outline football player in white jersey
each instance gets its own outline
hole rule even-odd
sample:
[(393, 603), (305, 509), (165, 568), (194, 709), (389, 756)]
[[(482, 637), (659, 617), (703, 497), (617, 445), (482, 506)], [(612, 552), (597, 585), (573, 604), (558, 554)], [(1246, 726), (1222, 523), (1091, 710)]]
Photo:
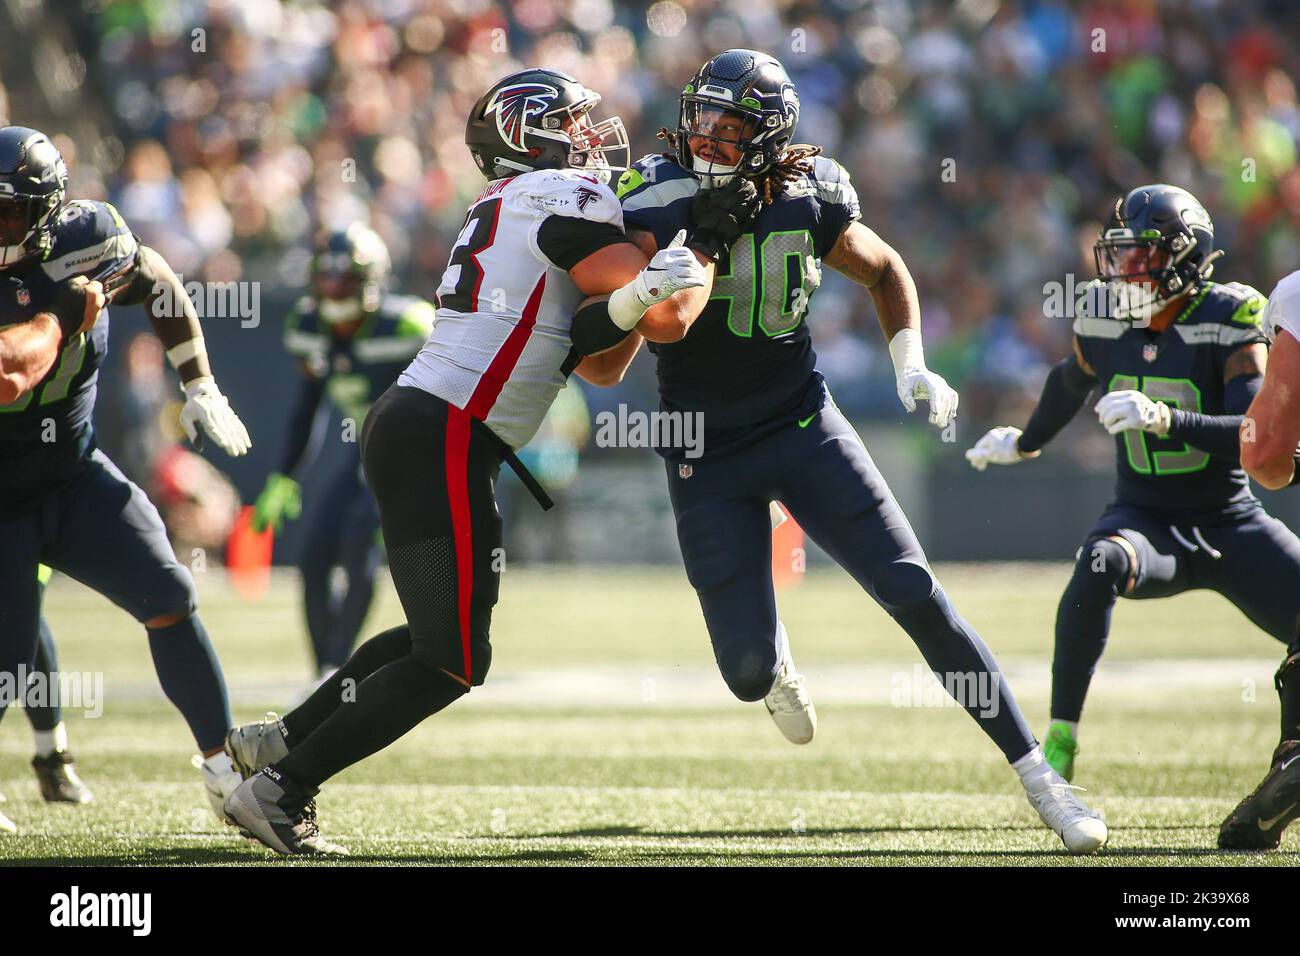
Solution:
[[(498, 593), (502, 532), (493, 486), (503, 459), (530, 481), (513, 454), (530, 440), (571, 371), (600, 386), (619, 381), (642, 340), (678, 341), (707, 302), (712, 282), (712, 257), (693, 248), (735, 241), (760, 206), (753, 185), (717, 190), (699, 205), (690, 247), (684, 245), (685, 229), (650, 261), (624, 234), (621, 204), (607, 184), (612, 171), (626, 169), (627, 139), (619, 119), (590, 120), (600, 96), (571, 77), (553, 70), (531, 69), (505, 77), (484, 94), (471, 110), (465, 141), (489, 184), (471, 205), (440, 285), (435, 326), (418, 357), (371, 409), (362, 433), (362, 464), (377, 501), (392, 574), (408, 623), (370, 639), (302, 705), (286, 715), (235, 728), (226, 746), (246, 780), (226, 803), (227, 818), (281, 854), (342, 852), (318, 832), (314, 798), (324, 780), (388, 745), (483, 681), (490, 663), (489, 624)], [(533, 481), (530, 486), (546, 507), (545, 495)], [(609, 162), (620, 151), (624, 165)]]
[(1263, 384), (1248, 410), (1242, 426), (1241, 441), (1241, 462), (1250, 477), (1269, 489), (1279, 489), (1296, 482), (1295, 454), (1300, 437), (1300, 270), (1282, 278), (1270, 295), (1261, 320), (1266, 334), (1272, 342)]
[[(1240, 462), (1252, 479), (1274, 491), (1300, 482), (1296, 465), (1300, 440), (1300, 270), (1283, 278), (1271, 293), (1260, 319), (1265, 333), (1271, 342), (1263, 383), (1244, 416), (1240, 432)], [(1281, 698), (1281, 741), (1272, 756), (1268, 772), (1257, 787), (1226, 818), (1220, 830), (1220, 847), (1270, 849), (1277, 847), (1283, 829), (1300, 815), (1300, 653), (1290, 653), (1275, 674), (1275, 685)]]

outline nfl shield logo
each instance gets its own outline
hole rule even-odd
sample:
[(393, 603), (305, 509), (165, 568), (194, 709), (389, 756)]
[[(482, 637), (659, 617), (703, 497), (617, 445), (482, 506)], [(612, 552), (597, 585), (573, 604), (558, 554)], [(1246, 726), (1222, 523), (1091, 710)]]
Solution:
[(28, 306), (31, 301), (31, 295), (29, 290), (24, 286), (20, 286), (16, 293), (17, 303), (21, 306)]
[(1143, 358), (1148, 363), (1152, 363), (1156, 360), (1158, 351), (1156, 344), (1144, 344), (1143, 351)]
[(683, 463), (678, 466), (678, 474), (681, 479), (687, 479), (691, 477), (693, 473), (693, 465)]

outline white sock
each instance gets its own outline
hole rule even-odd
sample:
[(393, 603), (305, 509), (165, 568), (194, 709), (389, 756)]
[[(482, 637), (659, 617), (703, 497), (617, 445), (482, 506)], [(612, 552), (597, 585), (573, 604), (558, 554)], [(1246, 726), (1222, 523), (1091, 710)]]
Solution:
[(65, 725), (61, 720), (52, 731), (34, 731), (35, 748), (36, 756), (41, 757), (48, 757), (55, 753), (66, 751), (68, 747), (67, 733)]
[(1035, 745), (1031, 751), (1012, 764), (1012, 768), (1016, 771), (1027, 790), (1033, 791), (1043, 788), (1054, 772), (1044, 757), (1041, 746)]
[(204, 766), (214, 773), (219, 774), (225, 774), (235, 772), (233, 764), (229, 755), (224, 750), (211, 756), (204, 758), (203, 762)]

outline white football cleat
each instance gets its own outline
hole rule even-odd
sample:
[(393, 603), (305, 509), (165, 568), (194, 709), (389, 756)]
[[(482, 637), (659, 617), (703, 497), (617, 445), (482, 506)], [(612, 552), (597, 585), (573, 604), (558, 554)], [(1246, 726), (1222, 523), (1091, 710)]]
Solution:
[(191, 764), (201, 772), (206, 793), (213, 812), (222, 823), (229, 823), (224, 808), (226, 800), (243, 781), (239, 772), (233, 768), (222, 773), (211, 769), (200, 755), (196, 754), (191, 757)]
[(790, 650), (788, 636), (782, 623), (778, 622), (778, 638), (781, 648), (781, 663), (773, 686), (763, 701), (776, 726), (791, 743), (806, 744), (812, 741), (816, 730), (816, 712), (805, 684), (804, 676), (796, 672)]
[(287, 733), (283, 722), (275, 712), (268, 712), (262, 720), (234, 727), (228, 732), (225, 743), (225, 751), (230, 757), (235, 768), (245, 780), (271, 764), (277, 762), (288, 755)]
[(1049, 771), (1026, 783), (1026, 792), (1030, 803), (1035, 809), (1043, 822), (1059, 836), (1067, 849), (1074, 854), (1087, 854), (1097, 851), (1108, 841), (1108, 829), (1099, 816), (1074, 795), (1074, 791), (1083, 789), (1071, 785), (1054, 771)]

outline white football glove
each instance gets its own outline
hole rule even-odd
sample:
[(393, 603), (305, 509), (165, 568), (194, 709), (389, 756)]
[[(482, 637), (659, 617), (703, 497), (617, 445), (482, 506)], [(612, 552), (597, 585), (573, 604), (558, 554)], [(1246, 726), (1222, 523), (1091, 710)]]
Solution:
[(1097, 402), (1095, 409), (1101, 423), (1111, 435), (1130, 430), (1140, 430), (1160, 436), (1167, 434), (1171, 423), (1171, 409), (1162, 402), (1154, 401), (1142, 392), (1134, 390), (1123, 390), (1108, 393)]
[(956, 415), (959, 402), (958, 394), (943, 377), (929, 370), (924, 362), (920, 333), (913, 329), (902, 329), (889, 341), (889, 351), (895, 368), (897, 393), (901, 403), (908, 413), (914, 412), (918, 400), (928, 401), (930, 406), (929, 422), (940, 427), (946, 427)]
[(1027, 454), (1020, 451), (1017, 444), (1023, 430), (1010, 426), (999, 426), (990, 430), (976, 442), (976, 444), (965, 452), (966, 460), (978, 471), (984, 471), (989, 463), (1004, 465), (1014, 464), (1036, 456), (1042, 452)]
[(707, 281), (707, 272), (690, 249), (685, 248), (686, 230), (682, 228), (667, 247), (658, 251), (633, 282), (634, 291), (639, 301), (647, 308), (670, 297), (676, 292), (688, 288), (702, 287)]
[(705, 268), (690, 249), (685, 248), (686, 230), (681, 229), (667, 247), (656, 252), (653, 258), (633, 280), (610, 295), (607, 307), (611, 319), (619, 328), (630, 331), (650, 307), (669, 298), (682, 289), (702, 287), (709, 281)]
[(200, 431), (213, 439), (219, 447), (232, 457), (242, 456), (251, 448), (251, 441), (243, 423), (231, 408), (228, 401), (211, 378), (205, 377), (190, 382), (184, 385), (186, 400), (180, 415), (180, 423), (190, 441), (197, 447), (201, 447)]

